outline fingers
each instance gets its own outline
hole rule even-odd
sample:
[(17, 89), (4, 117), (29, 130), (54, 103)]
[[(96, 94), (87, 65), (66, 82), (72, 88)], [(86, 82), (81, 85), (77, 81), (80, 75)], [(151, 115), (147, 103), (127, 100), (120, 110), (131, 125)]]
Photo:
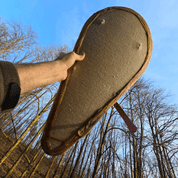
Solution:
[(76, 60), (81, 61), (85, 58), (85, 53), (83, 51), (81, 55), (80, 53), (79, 55), (75, 53), (76, 55)]

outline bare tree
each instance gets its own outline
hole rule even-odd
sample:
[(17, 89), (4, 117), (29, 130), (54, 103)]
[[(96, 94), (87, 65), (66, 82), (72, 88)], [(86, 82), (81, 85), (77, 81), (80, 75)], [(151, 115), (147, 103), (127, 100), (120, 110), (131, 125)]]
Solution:
[(74, 172), (78, 172), (76, 170), (79, 163), (80, 158), (82, 154), (84, 146), (86, 142), (89, 135), (89, 133), (85, 138), (82, 144), (79, 152), (78, 153), (76, 161), (72, 171), (71, 172), (70, 178), (71, 177), (72, 178), (74, 174)]
[(163, 102), (168, 96), (163, 96), (163, 90), (159, 89), (160, 90), (156, 89), (155, 90), (151, 92), (148, 94), (147, 103), (145, 110), (146, 115), (148, 119), (152, 135), (152, 144), (154, 152), (155, 155), (159, 166), (159, 170), (161, 177), (175, 177), (175, 174), (173, 168), (171, 171), (171, 165), (172, 165), (169, 161), (169, 155), (166, 154), (166, 151), (170, 150), (169, 148), (172, 143), (175, 143), (172, 145), (177, 145), (176, 141), (178, 138), (178, 133), (177, 129), (174, 129), (177, 127), (178, 119), (177, 115), (178, 111), (175, 107), (175, 106), (168, 105), (164, 102)]
[(100, 162), (100, 161), (102, 154), (105, 141), (106, 137), (107, 130), (109, 129), (110, 122), (112, 118), (113, 113), (113, 109), (115, 108), (112, 107), (111, 113), (109, 117), (109, 119), (106, 126), (105, 130), (104, 131), (104, 126), (106, 115), (105, 113), (105, 117), (103, 120), (103, 121), (101, 129), (100, 141), (98, 146), (97, 155), (95, 162), (94, 170), (93, 172), (93, 176), (91, 177), (95, 178), (97, 174)]
[[(175, 128), (173, 132), (173, 124), (176, 129), (177, 125), (177, 115), (178, 113), (176, 105), (171, 105), (165, 102), (164, 101), (170, 96), (168, 95), (165, 96), (163, 90), (154, 88), (147, 82), (145, 82), (141, 77), (137, 82), (127, 93), (125, 98), (125, 102), (124, 106), (125, 106), (128, 112), (127, 113), (131, 119), (135, 118), (135, 122), (139, 128), (138, 132), (131, 135), (129, 133), (128, 137), (132, 146), (132, 148), (130, 144), (130, 150), (133, 150), (133, 156), (130, 156), (130, 172), (132, 178), (133, 176), (132, 172), (134, 172), (134, 178), (138, 177), (142, 178), (144, 173), (144, 166), (148, 166), (148, 165), (143, 156), (148, 149), (153, 150), (155, 154), (157, 162), (157, 167), (159, 168), (160, 176), (163, 177), (171, 177), (176, 176), (172, 168), (171, 170), (172, 164), (168, 162), (169, 159), (164, 150), (168, 149), (168, 148), (173, 141), (176, 145), (177, 135), (178, 132)], [(166, 134), (171, 133), (173, 134), (168, 138), (172, 138), (161, 142), (161, 138), (160, 134), (162, 133), (166, 138)], [(133, 161), (134, 170), (132, 171), (132, 163)], [(170, 142), (166, 146), (163, 144)]]

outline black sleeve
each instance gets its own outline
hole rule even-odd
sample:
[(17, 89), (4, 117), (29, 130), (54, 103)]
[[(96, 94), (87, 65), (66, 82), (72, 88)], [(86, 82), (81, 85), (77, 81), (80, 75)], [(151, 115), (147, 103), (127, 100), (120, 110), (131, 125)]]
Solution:
[(0, 113), (8, 112), (13, 110), (17, 104), (19, 100), (20, 96), (21, 89), (20, 86), (20, 81), (18, 73), (16, 68), (14, 64), (10, 62), (6, 61), (0, 61)]

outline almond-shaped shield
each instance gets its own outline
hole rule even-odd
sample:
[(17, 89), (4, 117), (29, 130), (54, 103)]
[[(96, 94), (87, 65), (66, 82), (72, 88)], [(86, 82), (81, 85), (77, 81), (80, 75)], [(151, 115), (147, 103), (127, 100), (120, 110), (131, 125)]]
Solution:
[(68, 75), (65, 81), (62, 81), (59, 88), (45, 125), (41, 142), (42, 147), (45, 152), (46, 153), (54, 156), (62, 154), (77, 142), (81, 138), (87, 135), (98, 121), (102, 118), (109, 108), (113, 106), (139, 78), (145, 71), (151, 58), (152, 48), (152, 39), (149, 27), (143, 17), (133, 10), (125, 7), (109, 7), (95, 13), (87, 20), (82, 29), (73, 51), (77, 53), (85, 52), (85, 59), (82, 61), (76, 61), (74, 65), (68, 70)]

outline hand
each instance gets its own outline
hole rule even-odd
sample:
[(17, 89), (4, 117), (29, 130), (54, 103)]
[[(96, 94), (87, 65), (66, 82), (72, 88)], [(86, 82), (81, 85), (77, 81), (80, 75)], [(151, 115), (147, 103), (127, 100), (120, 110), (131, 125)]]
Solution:
[(81, 61), (85, 58), (85, 54), (84, 52), (80, 55), (79, 55), (74, 52), (66, 53), (62, 52), (56, 60), (61, 60), (62, 63), (65, 64), (66, 68), (67, 71), (75, 62), (76, 61)]
[(59, 72), (60, 80), (62, 80), (62, 81), (66, 79), (67, 77), (67, 71), (75, 62), (76, 61), (81, 61), (85, 58), (85, 54), (84, 52), (80, 55), (79, 55), (74, 52), (67, 53), (61, 52), (59, 56), (55, 61), (58, 60), (59, 62)]

